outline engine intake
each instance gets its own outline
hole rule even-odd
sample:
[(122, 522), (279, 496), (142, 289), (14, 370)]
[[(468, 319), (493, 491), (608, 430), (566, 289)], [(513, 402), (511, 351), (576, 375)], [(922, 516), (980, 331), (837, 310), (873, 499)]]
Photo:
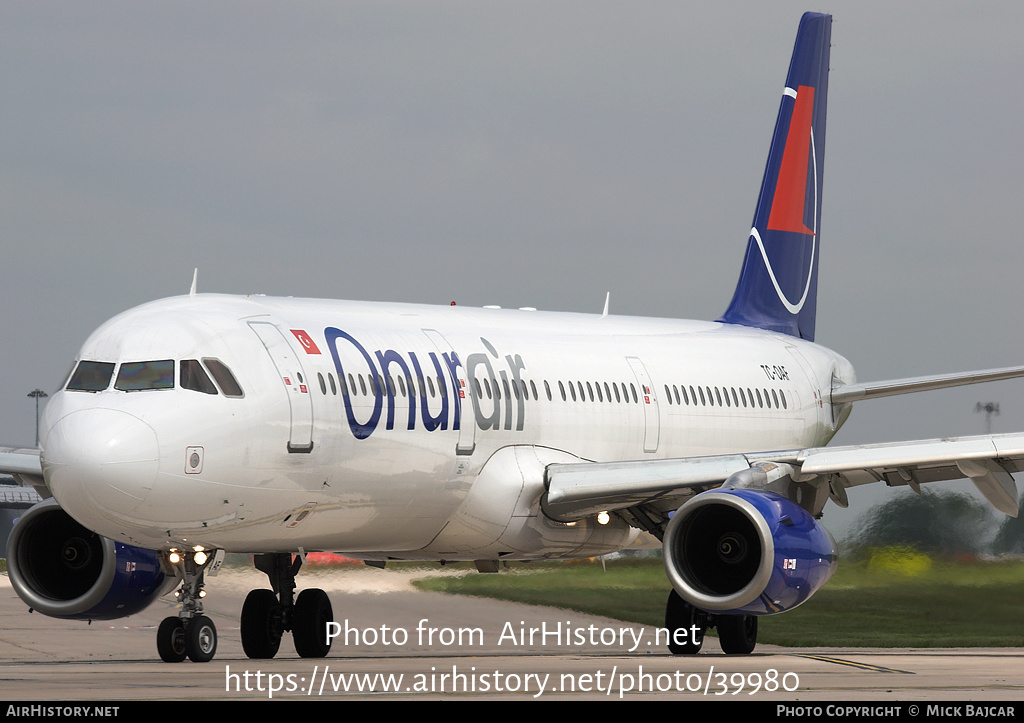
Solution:
[(13, 587), (23, 601), (36, 611), (50, 616), (71, 619), (115, 619), (133, 614), (145, 608), (174, 584), (175, 578), (164, 575), (156, 552), (115, 542), (89, 531), (73, 519), (53, 499), (35, 504), (18, 519), (8, 540), (8, 573)]
[(677, 593), (695, 607), (711, 612), (730, 614), (762, 615), (783, 612), (804, 602), (832, 577), (836, 564), (835, 543), (829, 532), (801, 507), (776, 493), (747, 489), (719, 489), (699, 494), (678, 509), (668, 524), (663, 540), (664, 559), (667, 575)]

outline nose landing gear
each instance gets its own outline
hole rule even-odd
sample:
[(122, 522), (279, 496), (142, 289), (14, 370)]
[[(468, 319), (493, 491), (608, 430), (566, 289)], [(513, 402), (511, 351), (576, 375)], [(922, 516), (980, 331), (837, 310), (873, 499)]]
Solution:
[(217, 633), (215, 625), (211, 619), (203, 614), (204, 580), (207, 572), (218, 569), (223, 559), (223, 550), (212, 555), (202, 550), (183, 551), (172, 551), (166, 554), (163, 561), (182, 582), (176, 594), (181, 604), (181, 610), (178, 616), (165, 618), (159, 626), (157, 636), (157, 649), (162, 660), (166, 662), (181, 662), (187, 657), (195, 662), (208, 662), (214, 657), (217, 646)]

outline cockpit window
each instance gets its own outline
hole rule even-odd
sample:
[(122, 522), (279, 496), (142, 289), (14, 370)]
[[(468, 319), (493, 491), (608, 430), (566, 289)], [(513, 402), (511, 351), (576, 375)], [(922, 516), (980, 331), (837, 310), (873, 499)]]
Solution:
[(66, 388), (70, 390), (93, 392), (103, 391), (109, 386), (114, 370), (114, 363), (82, 360), (72, 374)]
[(180, 361), (179, 382), (182, 388), (212, 395), (216, 395), (218, 391), (198, 360), (191, 359)]
[(243, 397), (244, 393), (232, 373), (224, 363), (217, 359), (213, 358), (204, 358), (203, 362), (226, 397)]
[(134, 391), (164, 389), (170, 389), (174, 387), (174, 360), (158, 360), (160, 361), (123, 362), (120, 366), (114, 388), (123, 391)]

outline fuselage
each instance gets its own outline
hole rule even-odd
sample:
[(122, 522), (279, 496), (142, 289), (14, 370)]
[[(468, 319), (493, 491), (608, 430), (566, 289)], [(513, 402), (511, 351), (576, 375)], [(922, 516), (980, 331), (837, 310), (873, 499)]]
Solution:
[[(464, 512), (473, 487), (497, 453), (522, 446), (540, 461), (616, 461), (809, 447), (827, 443), (843, 420), (835, 415), (829, 397), (834, 380), (854, 381), (848, 361), (823, 347), (782, 334), (723, 323), (513, 310), (199, 294), (162, 300), (127, 311), (103, 325), (85, 342), (68, 381), (48, 404), (42, 424), (41, 454), (46, 482), (61, 506), (88, 528), (114, 540), (154, 549), (193, 546), (239, 551), (333, 550), (364, 556), (479, 558), (488, 533), (446, 539), (444, 530), (463, 512), (463, 520), (448, 530), (475, 528)], [(539, 517), (540, 480), (524, 471), (508, 493), (523, 515)], [(567, 545), (551, 551), (540, 544), (520, 556), (567, 555), (582, 548)], [(630, 539), (623, 530), (597, 544), (600, 549), (619, 547)]]

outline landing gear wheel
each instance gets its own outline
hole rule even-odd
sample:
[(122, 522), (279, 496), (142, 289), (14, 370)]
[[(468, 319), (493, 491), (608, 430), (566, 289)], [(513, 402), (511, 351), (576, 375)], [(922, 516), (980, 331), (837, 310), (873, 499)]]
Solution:
[(181, 662), (187, 657), (185, 639), (185, 628), (181, 619), (177, 617), (168, 617), (163, 620), (158, 628), (157, 641), (158, 652), (163, 662)]
[(279, 649), (283, 631), (282, 610), (273, 591), (265, 589), (254, 589), (247, 594), (241, 613), (241, 638), (244, 652), (250, 659), (269, 659), (274, 657)]
[(331, 642), (327, 637), (327, 624), (333, 621), (333, 610), (328, 596), (322, 589), (309, 589), (301, 592), (295, 602), (292, 624), (293, 639), (296, 651), (302, 658), (321, 658), (326, 656), (330, 649)]
[(211, 619), (203, 615), (192, 618), (185, 627), (185, 645), (188, 657), (194, 662), (208, 662), (214, 657), (217, 645), (217, 634), (215, 626)]
[(756, 616), (748, 615), (725, 615), (718, 618), (717, 625), (720, 643), (724, 652), (728, 654), (750, 654), (756, 646), (757, 636), (758, 620)]
[(690, 655), (698, 653), (701, 649), (706, 628), (706, 614), (695, 608), (680, 597), (676, 591), (672, 589), (666, 605), (665, 625), (670, 637), (668, 648), (675, 655)]

